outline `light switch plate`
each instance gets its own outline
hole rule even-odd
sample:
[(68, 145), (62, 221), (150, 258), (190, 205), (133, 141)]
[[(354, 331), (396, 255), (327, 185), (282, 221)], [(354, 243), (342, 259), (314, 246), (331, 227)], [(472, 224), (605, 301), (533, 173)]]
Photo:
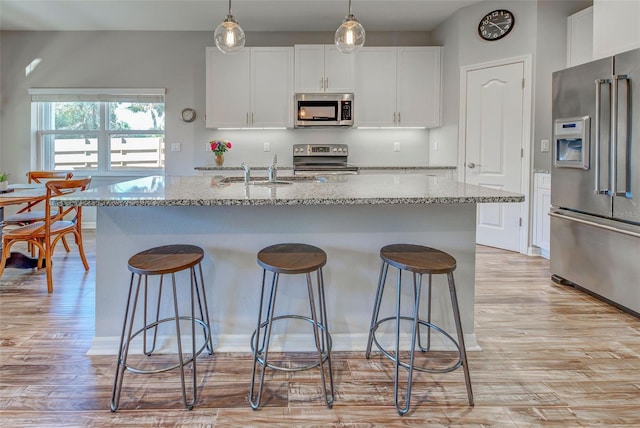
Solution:
[(541, 152), (549, 152), (550, 149), (549, 140), (541, 140)]
[(171, 152), (180, 152), (181, 150), (181, 144), (179, 143), (171, 143)]

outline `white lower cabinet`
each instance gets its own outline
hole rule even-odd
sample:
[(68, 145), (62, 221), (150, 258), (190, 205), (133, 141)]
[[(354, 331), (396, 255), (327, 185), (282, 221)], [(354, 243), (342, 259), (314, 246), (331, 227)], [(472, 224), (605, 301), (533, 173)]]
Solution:
[(550, 247), (550, 220), (549, 215), (551, 204), (550, 200), (551, 192), (551, 176), (547, 173), (536, 173), (534, 181), (534, 216), (533, 239), (533, 244), (540, 248), (541, 255), (548, 259)]
[(215, 48), (206, 48), (206, 128), (270, 128), (293, 127), (293, 47), (263, 47), (259, 48), (246, 48), (235, 54), (223, 54)]

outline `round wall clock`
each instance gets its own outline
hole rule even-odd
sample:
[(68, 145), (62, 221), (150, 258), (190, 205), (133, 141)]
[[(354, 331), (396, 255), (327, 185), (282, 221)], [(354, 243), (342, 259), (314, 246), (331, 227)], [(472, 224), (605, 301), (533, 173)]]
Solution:
[(181, 111), (181, 117), (184, 122), (193, 122), (196, 118), (196, 112), (194, 109), (190, 108), (186, 108)]
[(478, 25), (478, 33), (481, 38), (488, 41), (493, 41), (498, 40), (506, 36), (513, 28), (515, 21), (513, 14), (509, 11), (504, 9), (498, 9), (486, 14), (480, 21)]

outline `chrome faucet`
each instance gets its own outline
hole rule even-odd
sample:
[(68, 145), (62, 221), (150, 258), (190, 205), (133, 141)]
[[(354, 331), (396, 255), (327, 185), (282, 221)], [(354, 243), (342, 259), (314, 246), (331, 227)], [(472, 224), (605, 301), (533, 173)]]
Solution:
[(250, 181), (250, 167), (244, 161), (241, 165), (241, 166), (244, 171), (244, 184), (248, 185)]
[(273, 155), (272, 162), (271, 166), (268, 169), (268, 179), (271, 183), (277, 181), (277, 155)]

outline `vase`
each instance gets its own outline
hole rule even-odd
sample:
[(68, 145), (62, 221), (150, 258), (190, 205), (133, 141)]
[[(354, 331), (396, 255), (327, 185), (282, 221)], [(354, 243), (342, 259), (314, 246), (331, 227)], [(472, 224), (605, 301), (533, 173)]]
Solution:
[(224, 161), (224, 155), (215, 155), (215, 159), (216, 165), (221, 166), (223, 165)]
[(0, 191), (4, 191), (8, 190), (9, 181), (1, 181), (0, 184)]

